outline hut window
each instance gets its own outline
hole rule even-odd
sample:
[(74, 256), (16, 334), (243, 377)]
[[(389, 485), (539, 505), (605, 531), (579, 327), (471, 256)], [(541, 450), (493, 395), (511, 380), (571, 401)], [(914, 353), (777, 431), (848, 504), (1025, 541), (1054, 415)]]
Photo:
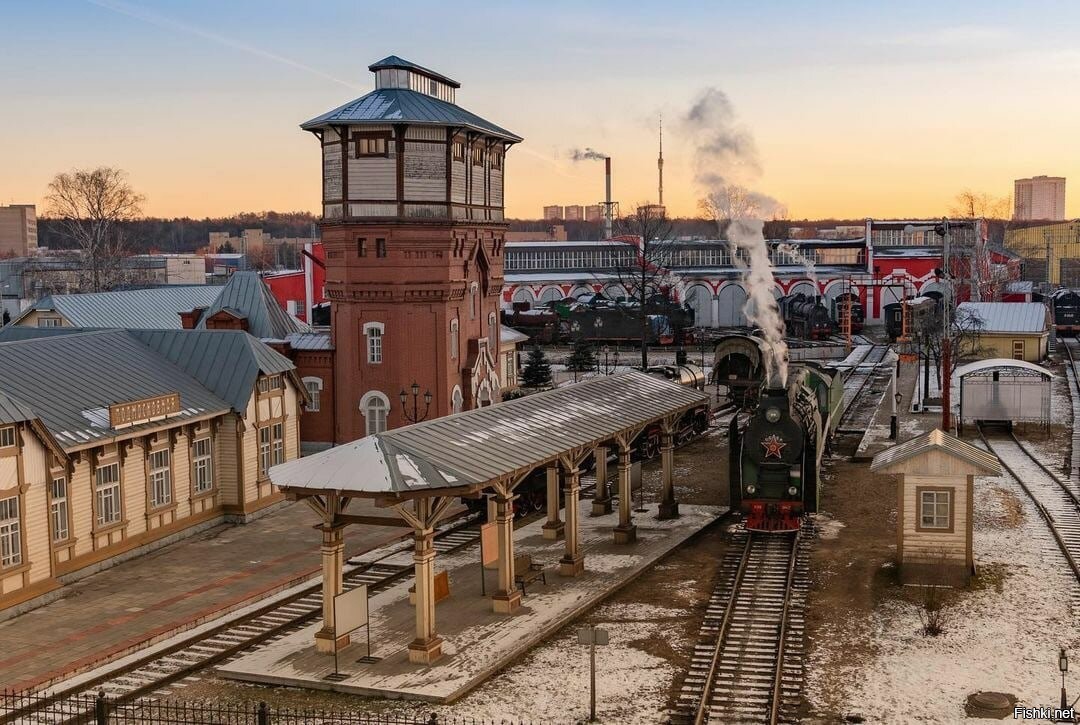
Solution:
[(67, 491), (67, 482), (65, 477), (59, 477), (52, 480), (50, 491), (50, 513), (53, 525), (53, 533), (52, 538), (53, 542), (63, 542), (69, 537), (69, 513)]
[(97, 526), (102, 527), (117, 523), (121, 520), (121, 497), (119, 473), (119, 466), (116, 462), (98, 468), (95, 473), (95, 500), (97, 510), (96, 514)]
[(196, 493), (203, 493), (209, 491), (213, 488), (213, 472), (211, 439), (208, 437), (195, 440), (193, 447), (194, 473), (195, 473), (194, 489)]
[(0, 429), (0, 448), (14, 447), (16, 445), (15, 434), (15, 430), (14, 426), (7, 426)]
[(0, 567), (11, 567), (20, 565), (22, 561), (22, 547), (19, 511), (19, 500), (17, 496), (0, 500)]
[(172, 494), (169, 450), (161, 450), (150, 453), (150, 465), (151, 507), (163, 506), (171, 503)]
[(272, 465), (277, 465), (284, 462), (284, 452), (283, 423), (279, 422), (271, 425), (272, 441)]
[(269, 427), (263, 427), (259, 429), (259, 474), (260, 478), (266, 477), (268, 470), (271, 465), (271, 432)]
[(935, 490), (933, 491), (922, 491), (920, 497), (920, 516), (921, 528), (928, 529), (951, 529), (951, 491), (943, 490)]

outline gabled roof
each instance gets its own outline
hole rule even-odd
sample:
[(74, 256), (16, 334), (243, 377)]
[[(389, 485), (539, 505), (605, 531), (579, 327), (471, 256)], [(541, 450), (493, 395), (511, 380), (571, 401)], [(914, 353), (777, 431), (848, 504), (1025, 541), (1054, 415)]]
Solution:
[(14, 342), (0, 343), (0, 392), (18, 404), (17, 415), (35, 414), (56, 441), (66, 449), (92, 444), (97, 445), (131, 433), (158, 428), (162, 422), (140, 424), (117, 431), (109, 425), (109, 405), (176, 393), (180, 395), (181, 412), (171, 419), (196, 419), (226, 412), (230, 406), (199, 382), (122, 330), (98, 330), (43, 335)]
[(88, 328), (182, 328), (180, 312), (211, 305), (222, 290), (221, 286), (193, 285), (189, 286), (173, 286), (121, 291), (57, 295), (53, 295), (42, 298), (15, 320), (14, 325), (33, 310), (49, 310), (59, 312), (73, 327)]
[(298, 350), (333, 350), (334, 346), (332, 342), (330, 334), (326, 332), (312, 332), (308, 333), (292, 333), (285, 338), (292, 348)]
[(892, 447), (875, 456), (870, 467), (870, 471), (889, 473), (897, 471), (891, 469), (895, 466), (933, 451), (939, 451), (970, 465), (978, 473), (989, 475), (998, 475), (1001, 471), (998, 459), (992, 454), (975, 447), (939, 429), (935, 429), (929, 432)]
[(530, 339), (528, 335), (526, 335), (511, 327), (500, 325), (500, 332), (499, 336), (500, 344), (515, 344), (528, 341)]
[(244, 412), (259, 374), (285, 374), (291, 377), (299, 394), (305, 394), (293, 362), (242, 330), (131, 330), (131, 335), (198, 381), (238, 412)]
[(373, 72), (383, 69), (402, 69), (414, 71), (423, 75), (433, 78), (454, 88), (460, 88), (460, 83), (442, 74), (399, 57), (394, 54), (372, 64), (367, 68)]
[(963, 302), (958, 307), (958, 311), (965, 311), (978, 317), (983, 323), (982, 333), (1041, 333), (1048, 332), (1049, 318), (1048, 308), (1042, 302)]
[(238, 271), (231, 275), (224, 287), (219, 288), (219, 293), (202, 315), (196, 328), (206, 329), (206, 320), (219, 312), (224, 311), (238, 318), (246, 318), (249, 333), (260, 339), (284, 339), (291, 333), (311, 332), (309, 326), (287, 313), (279, 304), (264, 281), (254, 272)]
[(269, 471), (272, 482), (281, 487), (319, 491), (334, 490), (361, 496), (398, 495), (452, 488), (476, 488), (503, 477), (524, 473), (552, 461), (574, 449), (589, 450), (617, 434), (630, 433), (644, 425), (708, 402), (702, 392), (641, 372), (633, 371), (602, 377), (491, 406), (471, 410), (374, 435), (274, 467)]
[(376, 89), (363, 96), (302, 124), (301, 128), (308, 131), (338, 124), (348, 124), (359, 125), (367, 123), (383, 124), (394, 123), (404, 123), (463, 127), (503, 139), (512, 143), (521, 142), (522, 138), (470, 112), (459, 106), (413, 90), (393, 88)]

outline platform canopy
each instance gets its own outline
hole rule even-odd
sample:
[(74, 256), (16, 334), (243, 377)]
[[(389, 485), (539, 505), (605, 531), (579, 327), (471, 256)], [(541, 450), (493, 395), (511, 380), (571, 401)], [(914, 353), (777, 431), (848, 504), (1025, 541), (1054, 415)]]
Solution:
[(965, 420), (986, 421), (1035, 422), (1049, 427), (1050, 420), (1053, 373), (1046, 368), (1027, 361), (1004, 358), (993, 358), (971, 362), (960, 366), (954, 372), (954, 388), (958, 387), (960, 391), (959, 421), (962, 426)]
[(632, 371), (598, 378), (495, 405), (455, 414), (373, 435), (270, 468), (271, 482), (287, 491), (310, 493), (336, 492), (344, 496), (406, 499), (433, 495), (459, 495), (480, 490), (491, 483), (522, 474), (555, 461), (569, 452), (591, 449), (622, 434), (635, 434), (647, 425), (681, 414), (708, 401), (705, 393), (648, 374)]

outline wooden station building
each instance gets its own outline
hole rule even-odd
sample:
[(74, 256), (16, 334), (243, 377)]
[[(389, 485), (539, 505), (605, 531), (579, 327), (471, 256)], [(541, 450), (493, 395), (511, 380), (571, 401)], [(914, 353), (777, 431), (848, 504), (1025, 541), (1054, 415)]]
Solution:
[(68, 327), (9, 327), (0, 332), (0, 510), (0, 619), (44, 601), (51, 591), (82, 576), (226, 520), (247, 520), (285, 498), (270, 483), (269, 468), (299, 456), (299, 416), (306, 394), (292, 363), (243, 330), (84, 330)]
[(325, 246), (326, 295), (332, 304), (332, 384), (323, 386), (321, 400), (333, 425), (331, 443), (345, 443), (410, 422), (397, 396), (415, 383), (420, 391), (430, 392), (429, 418), (492, 404), (501, 398), (499, 303), (503, 285), (504, 213), (504, 179), (507, 150), (522, 138), (456, 105), (459, 82), (393, 55), (369, 66), (375, 77), (375, 90), (301, 125), (319, 139), (322, 157), (322, 239)]

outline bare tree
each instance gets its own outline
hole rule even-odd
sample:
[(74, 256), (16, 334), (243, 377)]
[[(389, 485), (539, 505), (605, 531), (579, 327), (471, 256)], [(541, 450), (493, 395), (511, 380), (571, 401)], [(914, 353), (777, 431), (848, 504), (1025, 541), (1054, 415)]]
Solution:
[(108, 167), (99, 167), (95, 169), (76, 169), (70, 172), (57, 174), (49, 185), (47, 198), (49, 214), (59, 219), (64, 235), (76, 244), (83, 258), (86, 284), (81, 286), (95, 292), (110, 289), (124, 283), (126, 271), (123, 258), (128, 257), (122, 223), (133, 220), (141, 215), (141, 208), (144, 198), (129, 185), (124, 170)]
[(999, 197), (983, 192), (974, 192), (968, 188), (956, 195), (953, 205), (949, 211), (950, 215), (961, 218), (975, 219), (979, 218), (1008, 220), (1011, 216), (1012, 210), (1012, 199), (1008, 196)]
[(944, 376), (951, 376), (962, 361), (982, 353), (981, 335), (986, 323), (978, 314), (966, 308), (956, 307), (951, 316), (948, 336), (951, 353), (949, 370), (942, 370), (942, 341), (946, 338), (942, 318), (938, 315), (927, 315), (917, 320), (912, 329), (913, 339), (926, 361), (933, 359), (939, 388)]
[(662, 207), (641, 202), (631, 213), (616, 220), (617, 236), (630, 237), (637, 242), (628, 241), (627, 245), (634, 252), (622, 256), (612, 269), (613, 274), (632, 302), (631, 306), (622, 308), (629, 314), (637, 315), (640, 319), (639, 338), (641, 349), (641, 365), (643, 370), (648, 367), (648, 346), (650, 327), (649, 310), (653, 308), (657, 299), (669, 301), (672, 289), (676, 286), (677, 280), (671, 271), (675, 250), (672, 241), (672, 224)]

